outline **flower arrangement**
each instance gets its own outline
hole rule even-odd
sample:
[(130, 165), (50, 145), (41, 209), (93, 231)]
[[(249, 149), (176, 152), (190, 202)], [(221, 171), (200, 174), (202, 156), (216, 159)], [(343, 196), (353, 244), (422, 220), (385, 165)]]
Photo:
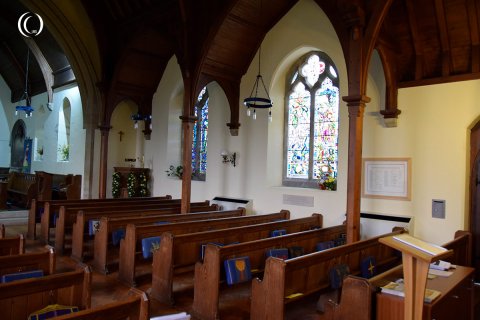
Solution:
[(69, 144), (64, 144), (58, 148), (58, 150), (60, 153), (61, 157), (61, 161), (68, 161), (69, 159)]
[(137, 179), (135, 174), (134, 173), (130, 173), (128, 174), (127, 183), (127, 187), (128, 197), (135, 197), (136, 195), (136, 191)]
[(113, 198), (119, 198), (120, 196), (120, 186), (121, 176), (119, 172), (114, 172), (112, 178), (112, 194)]
[(145, 174), (146, 173), (141, 173), (138, 178), (139, 182), (138, 192), (140, 197), (147, 197), (149, 194), (147, 183), (148, 182), (147, 177)]
[(331, 176), (330, 176), (325, 179), (320, 180), (319, 187), (323, 190), (330, 190), (335, 191), (337, 188), (337, 180), (335, 177)]
[(43, 156), (44, 151), (43, 147), (44, 146), (40, 147), (37, 149), (37, 153), (39, 156)]
[(167, 174), (167, 176), (171, 176), (179, 178), (177, 179), (182, 179), (183, 173), (183, 166), (181, 165), (176, 166), (170, 165), (169, 169), (165, 171)]

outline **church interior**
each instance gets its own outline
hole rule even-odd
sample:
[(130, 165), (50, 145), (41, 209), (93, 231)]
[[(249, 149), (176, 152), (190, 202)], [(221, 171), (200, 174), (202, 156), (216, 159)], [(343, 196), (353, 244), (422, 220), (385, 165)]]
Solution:
[[(9, 309), (7, 319), (23, 319), (44, 306), (43, 300), (68, 305), (81, 301), (79, 319), (175, 319), (241, 319), (403, 319), (453, 319), (479, 319), (480, 315), (480, 142), (480, 2), (474, 0), (196, 0), (12, 0), (0, 2), (0, 236), (10, 244), (0, 244), (0, 277), (13, 270), (30, 272), (37, 258), (31, 258), (29, 266), (17, 267), (30, 253), (49, 259), (50, 267), (42, 266), (44, 279), (76, 271), (84, 286), (72, 285), (65, 297), (55, 284), (36, 284), (37, 279), (18, 280), (29, 284), (17, 289), (15, 282), (0, 284), (0, 310)], [(380, 291), (385, 281), (405, 277), (404, 299)], [(431, 275), (428, 264), (438, 260), (451, 262), (450, 275)], [(27, 288), (50, 288), (28, 298), (13, 295)], [(423, 303), (425, 288), (441, 292), (433, 301)], [(386, 239), (408, 239), (407, 247)], [(58, 319), (75, 319), (75, 313)]]

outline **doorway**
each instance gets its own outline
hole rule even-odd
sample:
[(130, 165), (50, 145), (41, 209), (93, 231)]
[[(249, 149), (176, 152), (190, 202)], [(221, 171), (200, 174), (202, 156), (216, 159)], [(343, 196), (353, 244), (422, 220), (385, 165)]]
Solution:
[(21, 172), (22, 170), (24, 158), (24, 145), (26, 133), (26, 126), (23, 120), (17, 120), (13, 127), (11, 135), (11, 141), (10, 145), (11, 149), (11, 157), (10, 166), (12, 171), (17, 171)]

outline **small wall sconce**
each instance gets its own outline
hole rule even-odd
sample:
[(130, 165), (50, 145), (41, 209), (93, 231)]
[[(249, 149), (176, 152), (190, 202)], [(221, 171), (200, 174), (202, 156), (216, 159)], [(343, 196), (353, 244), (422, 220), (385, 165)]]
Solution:
[(236, 165), (236, 152), (230, 154), (226, 151), (222, 151), (221, 154), (222, 158), (222, 162), (225, 163), (229, 163), (233, 164), (234, 168)]

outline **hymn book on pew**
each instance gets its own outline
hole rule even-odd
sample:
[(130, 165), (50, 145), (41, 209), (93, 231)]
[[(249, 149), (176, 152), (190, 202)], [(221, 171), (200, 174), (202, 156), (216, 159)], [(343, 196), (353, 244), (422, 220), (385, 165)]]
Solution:
[[(384, 293), (395, 295), (403, 297), (405, 296), (404, 289), (404, 284), (403, 279), (398, 279), (398, 280), (394, 282), (390, 282), (385, 285), (381, 287), (381, 292)], [(426, 288), (425, 290), (424, 301), (428, 303), (430, 303), (442, 294), (441, 293), (440, 291)]]

